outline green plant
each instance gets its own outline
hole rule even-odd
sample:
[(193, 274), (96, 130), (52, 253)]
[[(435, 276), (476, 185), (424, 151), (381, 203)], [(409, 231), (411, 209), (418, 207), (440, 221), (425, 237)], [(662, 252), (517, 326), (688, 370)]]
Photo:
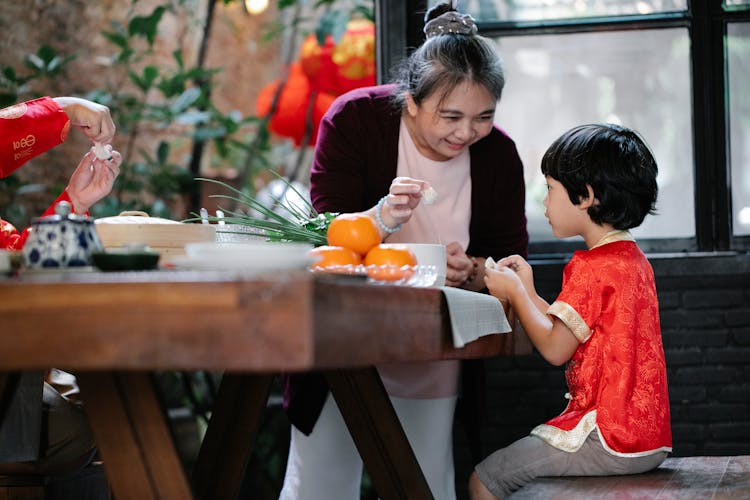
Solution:
[[(109, 106), (127, 140), (120, 175), (114, 190), (120, 209), (139, 209), (155, 214), (179, 218), (180, 214), (170, 213), (173, 204), (179, 197), (187, 195), (192, 209), (196, 211), (200, 198), (199, 188), (191, 179), (196, 176), (205, 144), (211, 142), (219, 158), (228, 159), (237, 158), (236, 151), (247, 148), (247, 142), (255, 137), (249, 126), (257, 122), (256, 118), (235, 112), (221, 113), (212, 102), (213, 78), (220, 70), (216, 68), (204, 68), (201, 55), (195, 65), (186, 64), (182, 50), (173, 50), (171, 68), (149, 62), (160, 24), (165, 15), (175, 8), (172, 4), (157, 5), (147, 16), (132, 15), (123, 22), (112, 22), (112, 29), (102, 33), (115, 47), (113, 72), (123, 75), (124, 80), (109, 89), (94, 91), (90, 97)], [(164, 138), (158, 142), (155, 153), (136, 147), (142, 137), (154, 132)], [(169, 161), (171, 149), (191, 147), (191, 155), (187, 164), (179, 165)], [(208, 32), (201, 43), (200, 53), (204, 54)]]
[(25, 55), (24, 64), (29, 73), (23, 75), (14, 68), (10, 66), (3, 67), (0, 71), (0, 108), (12, 105), (20, 101), (22, 96), (27, 95), (30, 91), (30, 85), (36, 80), (51, 78), (60, 75), (68, 62), (75, 59), (76, 55), (61, 56), (51, 47), (43, 45), (34, 53)]
[[(227, 190), (229, 194), (212, 195), (211, 197), (229, 200), (235, 204), (246, 208), (245, 210), (233, 209), (225, 209), (229, 216), (218, 217), (214, 216), (203, 217), (210, 222), (221, 222), (246, 226), (261, 231), (270, 241), (283, 242), (305, 242), (318, 246), (327, 244), (326, 234), (328, 227), (337, 214), (328, 212), (320, 214), (313, 207), (293, 185), (277, 173), (271, 172), (278, 178), (284, 181), (287, 189), (295, 191), (300, 200), (304, 200), (303, 207), (287, 202), (284, 196), (274, 198), (274, 204), (270, 207), (249, 194), (216, 179), (198, 178), (199, 181), (214, 183), (221, 186)], [(200, 216), (197, 216), (187, 221), (194, 221), (201, 220)], [(276, 208), (282, 208), (285, 215), (278, 212)], [(256, 211), (260, 216), (249, 215)]]

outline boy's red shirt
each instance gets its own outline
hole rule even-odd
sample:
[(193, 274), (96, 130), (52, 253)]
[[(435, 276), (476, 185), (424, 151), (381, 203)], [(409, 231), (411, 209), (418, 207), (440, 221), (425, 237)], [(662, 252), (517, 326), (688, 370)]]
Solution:
[(577, 251), (564, 270), (562, 291), (547, 313), (562, 319), (581, 343), (567, 366), (566, 375), (569, 391), (569, 403), (563, 413), (531, 431), (553, 446), (566, 451), (576, 451), (591, 431), (597, 430), (604, 446), (611, 453), (622, 456), (636, 456), (672, 450), (670, 411), (665, 360), (661, 338), (658, 302), (653, 271), (645, 256), (630, 237), (584, 251)]

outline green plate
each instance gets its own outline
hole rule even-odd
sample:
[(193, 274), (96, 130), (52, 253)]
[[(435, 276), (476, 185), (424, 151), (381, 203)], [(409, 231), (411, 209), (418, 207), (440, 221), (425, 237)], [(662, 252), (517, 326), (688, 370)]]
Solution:
[(121, 271), (144, 270), (151, 270), (156, 268), (159, 260), (160, 253), (150, 251), (124, 252), (108, 251), (106, 252), (99, 252), (92, 254), (92, 258), (94, 266), (103, 271)]

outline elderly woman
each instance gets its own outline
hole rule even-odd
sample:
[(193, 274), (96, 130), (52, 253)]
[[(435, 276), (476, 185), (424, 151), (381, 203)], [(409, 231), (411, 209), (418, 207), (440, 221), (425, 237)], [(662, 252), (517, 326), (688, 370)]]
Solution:
[[(471, 16), (459, 14), (446, 2), (427, 12), (425, 30), (427, 40), (404, 62), (395, 84), (359, 89), (337, 98), (322, 120), (311, 175), (311, 199), (318, 212), (361, 212), (373, 217), (385, 242), (420, 243), (445, 242), (447, 256), (446, 285), (478, 291), (483, 288), (484, 258), (527, 253), (528, 238), (524, 208), (525, 192), (522, 165), (512, 138), (494, 125), (494, 113), (504, 85), (503, 68), (493, 43), (479, 35)], [(452, 440), (453, 415), (460, 394), (462, 401), (459, 410), (477, 442), (478, 414), (473, 396), (481, 394), (481, 366), (453, 361), (378, 366), (378, 370), (435, 499), (455, 499)], [(287, 379), (286, 406), (293, 428), (282, 499), (358, 499), (362, 464), (337, 407), (321, 377), (294, 374)]]

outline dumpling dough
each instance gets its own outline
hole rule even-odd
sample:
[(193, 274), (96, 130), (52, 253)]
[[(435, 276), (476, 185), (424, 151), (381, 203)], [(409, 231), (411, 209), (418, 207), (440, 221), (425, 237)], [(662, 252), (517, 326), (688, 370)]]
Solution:
[(426, 205), (430, 205), (434, 204), (437, 200), (438, 194), (436, 190), (431, 186), (430, 186), (423, 190), (422, 191), (422, 202)]
[(94, 148), (94, 153), (97, 158), (101, 160), (108, 160), (112, 158), (111, 152), (107, 146), (101, 143), (95, 143)]

